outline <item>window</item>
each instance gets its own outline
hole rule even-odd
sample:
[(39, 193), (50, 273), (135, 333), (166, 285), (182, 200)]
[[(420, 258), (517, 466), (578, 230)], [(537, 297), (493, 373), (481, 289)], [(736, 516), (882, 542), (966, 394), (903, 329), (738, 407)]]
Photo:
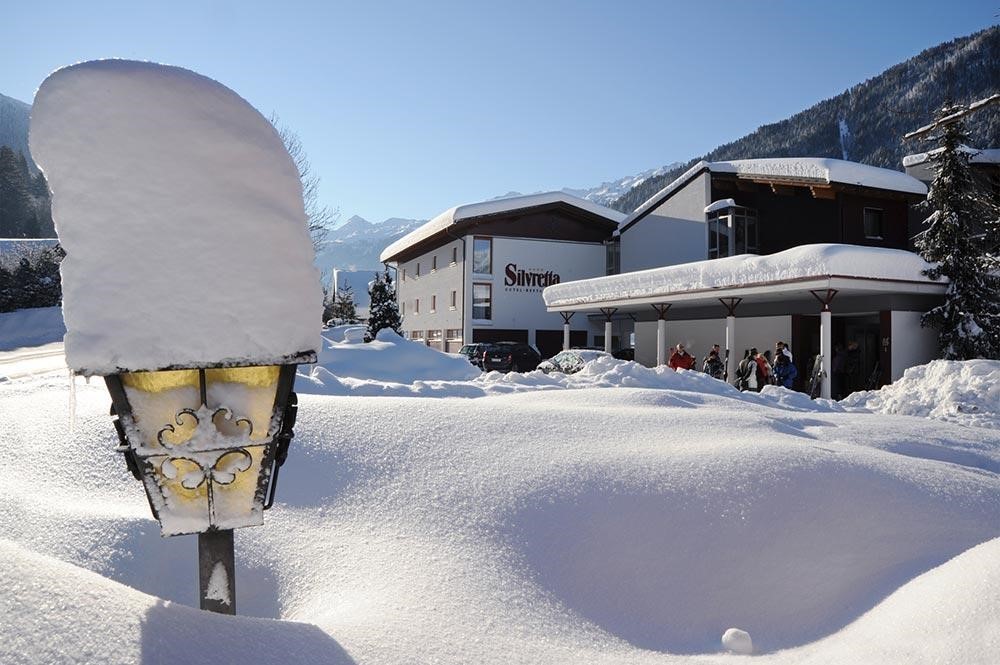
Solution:
[(865, 237), (871, 239), (883, 239), (883, 210), (876, 208), (869, 208), (865, 207), (863, 213), (863, 221)]
[(419, 298), (415, 299), (414, 310), (414, 314), (419, 314), (420, 308), (420, 302)]
[(437, 257), (433, 255), (432, 259), (431, 272), (435, 272), (437, 269)]
[(457, 306), (457, 290), (452, 290), (450, 294), (450, 309), (455, 310)]
[(406, 306), (405, 301), (402, 301), (401, 306), (401, 315), (405, 317), (406, 311)]
[(452, 341), (461, 341), (463, 337), (462, 329), (447, 329), (446, 334), (447, 340)]
[(419, 261), (416, 265), (415, 274), (416, 277), (419, 277), (421, 273), (421, 269)]
[(405, 267), (402, 271), (402, 276), (401, 281), (405, 281), (406, 279), (406, 270)]
[(492, 315), (491, 298), (492, 284), (473, 283), (473, 297), (472, 318), (480, 320), (492, 320)]
[(492, 238), (487, 238), (475, 237), (473, 243), (473, 272), (480, 274), (492, 274)]
[(423, 342), (424, 338), (424, 331), (414, 330), (416, 331), (411, 331), (410, 336), (411, 340)]
[(605, 243), (606, 247), (606, 276), (620, 273), (620, 239), (616, 237), (612, 240)]
[(431, 305), (430, 312), (432, 313), (436, 312), (436, 295), (432, 295)]
[(427, 330), (427, 338), (428, 342), (434, 343), (435, 342), (440, 343), (443, 338), (443, 331), (439, 329), (437, 330)]
[(452, 254), (451, 263), (453, 265), (457, 264), (458, 252), (458, 248), (453, 246), (452, 250)]
[(731, 207), (715, 210), (707, 214), (708, 236), (708, 259), (751, 253), (759, 252), (757, 214), (756, 210), (740, 206)]

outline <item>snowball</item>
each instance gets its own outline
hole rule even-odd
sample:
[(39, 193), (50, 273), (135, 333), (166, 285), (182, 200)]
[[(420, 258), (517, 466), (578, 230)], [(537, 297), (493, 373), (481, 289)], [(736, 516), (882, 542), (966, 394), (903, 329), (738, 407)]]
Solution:
[(723, 647), (732, 652), (738, 654), (749, 655), (753, 653), (753, 646), (751, 636), (745, 631), (735, 628), (728, 628), (722, 636), (722, 641)]

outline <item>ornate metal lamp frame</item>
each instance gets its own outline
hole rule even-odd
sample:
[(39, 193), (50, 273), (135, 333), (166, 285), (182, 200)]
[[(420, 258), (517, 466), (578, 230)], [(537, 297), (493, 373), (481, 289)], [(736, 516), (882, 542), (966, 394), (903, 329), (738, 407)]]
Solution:
[[(214, 492), (216, 485), (227, 485), (251, 467), (251, 455), (246, 448), (262, 449), (261, 463), (253, 505), (261, 505), (263, 510), (269, 509), (274, 501), (279, 471), (287, 457), (297, 413), (297, 395), (292, 391), (298, 360), (296, 364), (280, 364), (274, 402), (267, 434), (263, 439), (251, 440), (253, 426), (250, 420), (224, 406), (212, 409), (208, 406), (206, 370), (218, 368), (250, 367), (246, 365), (221, 365), (192, 368), (172, 367), (167, 369), (197, 369), (201, 404), (197, 409), (183, 408), (175, 414), (173, 423), (164, 423), (156, 435), (157, 448), (149, 447), (137, 423), (120, 373), (104, 377), (112, 400), (111, 413), (120, 444), (117, 450), (123, 453), (127, 467), (135, 478), (143, 482), (150, 508), (155, 518), (161, 522), (158, 506), (163, 504), (165, 497), (155, 470), (155, 463), (173, 470), (177, 461), (190, 468), (196, 467), (199, 471), (189, 472), (180, 480), (184, 489), (193, 490), (206, 484), (209, 524), (208, 531), (231, 528), (216, 524)], [(194, 425), (196, 429), (218, 429), (218, 419), (232, 423), (238, 434), (223, 435), (221, 431), (214, 433), (219, 445), (198, 448), (196, 455), (184, 450), (184, 444), (172, 444), (164, 435), (175, 431), (175, 426)], [(211, 464), (204, 461), (215, 458)]]

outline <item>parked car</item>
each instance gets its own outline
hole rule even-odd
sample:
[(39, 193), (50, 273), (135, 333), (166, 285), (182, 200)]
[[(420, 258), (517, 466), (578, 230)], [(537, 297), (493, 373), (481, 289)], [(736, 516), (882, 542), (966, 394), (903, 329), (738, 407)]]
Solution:
[(483, 368), (483, 358), (486, 350), (493, 345), (486, 343), (474, 343), (464, 345), (460, 348), (459, 353), (467, 358), (471, 364), (481, 369)]
[(541, 360), (539, 352), (530, 345), (516, 342), (498, 342), (491, 345), (485, 352), (483, 358), (483, 371), (490, 371), (494, 370), (503, 372), (512, 371), (522, 372), (535, 370)]
[(634, 361), (634, 348), (629, 347), (616, 350), (612, 354), (613, 357), (620, 360), (630, 361)]
[(573, 349), (560, 352), (551, 358), (540, 363), (537, 368), (545, 373), (559, 372), (567, 374), (573, 374), (580, 371), (586, 363), (599, 358), (612, 356), (606, 352), (592, 349)]

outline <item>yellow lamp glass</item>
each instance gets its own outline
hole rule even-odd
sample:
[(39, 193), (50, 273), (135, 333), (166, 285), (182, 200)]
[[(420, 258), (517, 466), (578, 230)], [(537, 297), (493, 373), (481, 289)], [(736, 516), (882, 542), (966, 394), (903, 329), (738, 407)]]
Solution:
[(120, 375), (131, 413), (131, 424), (138, 436), (129, 436), (130, 444), (139, 465), (151, 506), (160, 522), (162, 535), (166, 536), (258, 525), (263, 522), (262, 509), (278, 420), (275, 416), (277, 394), (281, 370), (280, 366), (262, 366), (133, 372)]

